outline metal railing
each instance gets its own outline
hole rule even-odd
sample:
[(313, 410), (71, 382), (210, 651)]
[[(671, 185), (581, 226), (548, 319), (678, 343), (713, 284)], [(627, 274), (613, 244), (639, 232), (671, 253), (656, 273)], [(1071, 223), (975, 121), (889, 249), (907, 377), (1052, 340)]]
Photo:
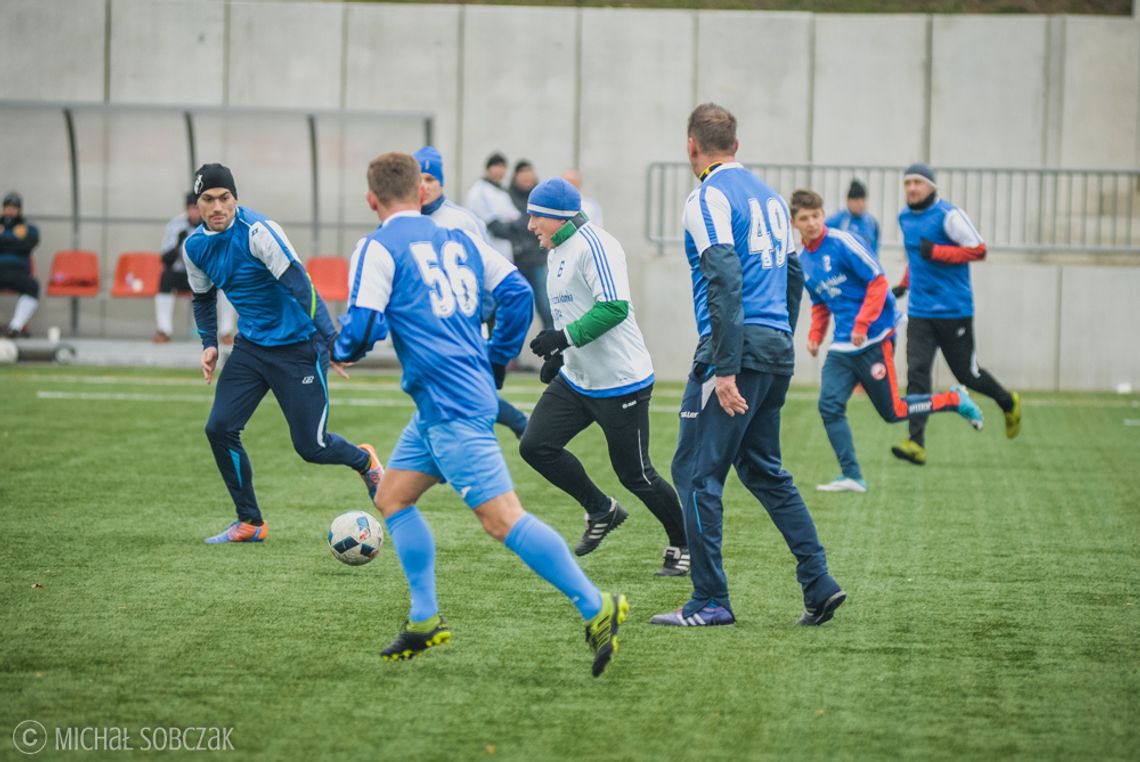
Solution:
[[(1140, 253), (1140, 170), (953, 168), (935, 168), (940, 195), (966, 211), (990, 248), (1038, 252)], [(796, 188), (811, 188), (823, 197), (827, 215), (844, 208), (846, 192), (852, 179), (859, 179), (868, 189), (868, 211), (880, 221), (880, 246), (902, 247), (896, 212), (903, 207), (902, 168), (892, 166), (749, 163), (745, 165), (787, 199)], [(689, 164), (682, 162), (659, 162), (649, 165), (646, 183), (646, 236), (661, 252), (684, 241), (681, 214), (687, 196), (697, 184)]]
[[(427, 146), (433, 143), (434, 117), (428, 112), (380, 111), (189, 105), (158, 105), (0, 100), (0, 136), (10, 145), (32, 146), (33, 156), (10, 155), (1, 161), (6, 187), (20, 188), (28, 184), (50, 187), (53, 196), (69, 198), (68, 211), (29, 210), (36, 221), (70, 222), (72, 248), (79, 248), (83, 226), (131, 225), (144, 224), (161, 228), (180, 207), (175, 203), (156, 216), (108, 213), (98, 197), (126, 191), (108, 178), (118, 160), (138, 163), (137, 153), (147, 154), (147, 142), (162, 147), (160, 160), (131, 170), (130, 192), (152, 195), (157, 192), (174, 201), (181, 197), (177, 190), (188, 187), (202, 155), (210, 161), (234, 151), (254, 153), (280, 178), (283, 163), (302, 180), (290, 186), (291, 191), (308, 191), (308, 204), (281, 223), (310, 228), (314, 253), (322, 250), (322, 231), (361, 227), (359, 222), (347, 221), (336, 203), (343, 194), (337, 183), (346, 170), (363, 179), (363, 167), (358, 161), (346, 167), (345, 158), (369, 140), (383, 146), (384, 124), (418, 125), (407, 133)], [(67, 169), (45, 183), (41, 176), (52, 171), (44, 167)], [(41, 117), (57, 114), (62, 130)], [(102, 179), (93, 183), (88, 176), (93, 171)], [(330, 195), (321, 184), (335, 186)], [(174, 186), (167, 182), (172, 177), (180, 178)], [(353, 199), (361, 194), (354, 186)], [(131, 135), (126, 140), (115, 132)], [(376, 151), (363, 153), (370, 158)]]

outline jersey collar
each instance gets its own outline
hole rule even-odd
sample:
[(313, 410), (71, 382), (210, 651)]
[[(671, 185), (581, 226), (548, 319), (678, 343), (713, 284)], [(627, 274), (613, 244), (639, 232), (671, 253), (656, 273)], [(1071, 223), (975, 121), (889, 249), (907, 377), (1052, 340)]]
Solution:
[(445, 195), (441, 193), (441, 195), (434, 201), (422, 207), (421, 212), (425, 215), (429, 215), (429, 216), (442, 206), (445, 201)]
[(819, 237), (811, 242), (804, 242), (806, 251), (813, 253), (818, 250), (827, 236), (828, 229), (825, 224)]
[(387, 224), (393, 220), (402, 217), (417, 217), (422, 216), (420, 210), (404, 210), (392, 214), (385, 219), (383, 224)]
[(551, 237), (551, 241), (556, 248), (575, 234), (588, 220), (586, 213), (580, 212), (565, 222)]
[(704, 169), (698, 176), (700, 182), (703, 182), (716, 173), (725, 169), (742, 167), (741, 163), (734, 161), (727, 162), (714, 162)]

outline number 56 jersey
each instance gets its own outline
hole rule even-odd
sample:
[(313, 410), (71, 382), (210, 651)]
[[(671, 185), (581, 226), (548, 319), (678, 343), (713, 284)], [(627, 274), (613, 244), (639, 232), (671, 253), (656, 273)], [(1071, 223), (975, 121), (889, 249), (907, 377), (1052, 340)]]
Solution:
[[(520, 351), (533, 307), (533, 293), (515, 267), (493, 248), (463, 231), (443, 229), (415, 210), (390, 215), (383, 226), (359, 241), (350, 261), (349, 312), (340, 319), (343, 329), (333, 358), (345, 360), (360, 359), (374, 343), (391, 332), (393, 346), (403, 368), (401, 386), (415, 401), (421, 425), (429, 426), (450, 419), (497, 415), (498, 403), (490, 363), (505, 364)], [(482, 292), (490, 292), (499, 304), (496, 326), (489, 344), (483, 337), (481, 325)]]
[(737, 161), (715, 166), (687, 199), (683, 214), (686, 253), (691, 269), (695, 317), (699, 334), (703, 338), (711, 333), (707, 296), (708, 282), (701, 269), (701, 255), (712, 246), (727, 245), (735, 248), (741, 263), (743, 321), (744, 325), (762, 325), (790, 334), (787, 298), (787, 257), (795, 251), (795, 242), (787, 205), (782, 197)]

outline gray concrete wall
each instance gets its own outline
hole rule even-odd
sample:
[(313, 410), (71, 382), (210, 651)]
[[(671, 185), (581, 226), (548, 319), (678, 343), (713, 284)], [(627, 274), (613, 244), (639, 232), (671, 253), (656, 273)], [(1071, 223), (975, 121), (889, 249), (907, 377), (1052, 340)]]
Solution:
[[(943, 165), (1039, 167), (1134, 167), (1140, 165), (1140, 22), (1136, 18), (859, 15), (743, 12), (204, 0), (7, 0), (0, 35), (0, 99), (433, 112), (435, 141), (445, 155), (448, 195), (460, 199), (493, 149), (531, 160), (544, 178), (577, 164), (629, 256), (637, 313), (662, 378), (683, 376), (694, 338), (686, 263), (676, 249), (659, 256), (644, 237), (646, 167), (651, 162), (684, 160), (684, 121), (694, 103), (716, 99), (739, 117), (742, 160), (902, 165), (919, 158)], [(199, 160), (221, 160), (234, 166), (243, 202), (290, 223), (289, 234), (303, 253), (345, 253), (374, 220), (361, 201), (366, 161), (383, 150), (419, 148), (424, 138), (415, 120), (321, 121), (318, 128), (320, 207), (325, 228), (310, 229), (308, 137), (303, 120), (258, 116), (222, 118), (204, 115), (197, 120)], [(1100, 323), (1111, 308), (1135, 325), (1138, 308), (1125, 298), (1112, 308), (1097, 289), (1133, 288), (1139, 271), (1024, 264), (1009, 256), (975, 267), (979, 349), (1001, 379), (1014, 386), (1102, 388), (1124, 379), (1140, 386), (1139, 370), (1114, 356), (1112, 331), (1092, 332), (1070, 352), (1069, 320)], [(177, 212), (189, 169), (185, 139), (178, 115), (130, 113), (126, 115), (77, 114), (83, 214), (163, 219)], [(65, 137), (58, 113), (1, 111), (0, 184), (22, 190), (30, 217), (70, 213), (70, 180)], [(101, 252), (108, 281), (119, 251), (157, 247), (162, 223), (83, 224), (79, 243)], [(148, 305), (101, 299), (84, 306), (83, 332), (150, 334)], [(53, 252), (71, 245), (70, 225), (48, 220), (36, 266), (46, 276)], [(31, 328), (65, 323), (66, 301), (46, 299)], [(802, 353), (798, 378), (813, 381), (820, 364)], [(896, 278), (903, 268), (897, 252), (883, 252), (889, 274)], [(875, 209), (881, 218), (893, 217), (894, 209)]]

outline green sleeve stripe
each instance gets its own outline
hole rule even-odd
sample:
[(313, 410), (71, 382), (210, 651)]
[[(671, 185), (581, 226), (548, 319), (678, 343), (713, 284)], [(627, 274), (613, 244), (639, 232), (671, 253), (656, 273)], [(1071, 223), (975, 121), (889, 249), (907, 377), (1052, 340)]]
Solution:
[(625, 320), (629, 313), (629, 302), (624, 300), (615, 300), (595, 303), (580, 319), (566, 326), (566, 330), (575, 346), (582, 346), (595, 340), (611, 329)]

